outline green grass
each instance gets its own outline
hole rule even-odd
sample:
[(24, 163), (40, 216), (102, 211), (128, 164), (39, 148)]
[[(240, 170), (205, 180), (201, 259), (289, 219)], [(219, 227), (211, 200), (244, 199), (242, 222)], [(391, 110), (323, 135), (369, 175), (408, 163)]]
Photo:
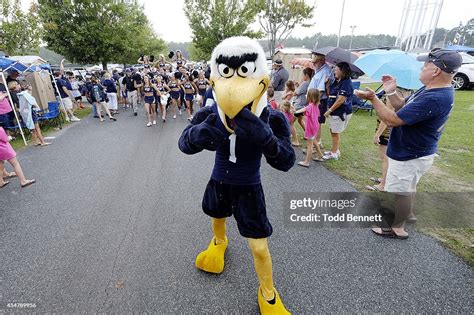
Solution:
[[(474, 91), (455, 91), (455, 105), (439, 144), (439, 154), (429, 172), (423, 176), (417, 188), (418, 192), (459, 192), (474, 191), (474, 140), (470, 133), (474, 119)], [(359, 111), (353, 115), (347, 129), (341, 136), (341, 157), (338, 161), (332, 160), (323, 163), (327, 168), (339, 174), (351, 183), (358, 191), (366, 191), (365, 186), (371, 184), (369, 177), (381, 177), (381, 163), (378, 152), (378, 148), (372, 141), (376, 126), (376, 112), (372, 116), (366, 111)], [(438, 240), (472, 265), (474, 264), (474, 229), (470, 228), (460, 229), (416, 228), (421, 232), (431, 236)], [(324, 124), (322, 141), (325, 150), (330, 149), (331, 141), (328, 126)], [(431, 218), (429, 210), (423, 212), (423, 216), (418, 219), (434, 220), (435, 213)], [(300, 143), (305, 145), (306, 141), (302, 137), (303, 133), (296, 122), (298, 133), (300, 137)], [(368, 87), (375, 89), (380, 84), (372, 84)], [(472, 209), (463, 209), (467, 212), (472, 213)], [(296, 158), (303, 158), (302, 154)]]

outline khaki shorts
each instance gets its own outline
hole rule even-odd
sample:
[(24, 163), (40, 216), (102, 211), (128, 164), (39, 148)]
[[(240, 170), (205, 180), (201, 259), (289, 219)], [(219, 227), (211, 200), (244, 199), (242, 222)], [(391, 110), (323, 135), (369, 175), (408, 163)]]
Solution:
[(423, 174), (427, 172), (432, 165), (434, 160), (434, 154), (431, 155), (406, 161), (399, 161), (389, 158), (388, 159), (388, 167), (385, 187), (385, 191), (393, 193), (406, 194), (416, 192), (416, 187)]
[(62, 98), (62, 100), (63, 104), (66, 109), (73, 109), (73, 104), (70, 98), (68, 97), (64, 98)]
[(352, 114), (348, 115), (344, 113), (343, 116), (345, 120), (343, 122), (342, 119), (338, 116), (329, 116), (328, 122), (332, 133), (336, 133), (338, 134), (343, 132), (347, 127), (349, 121), (352, 116)]

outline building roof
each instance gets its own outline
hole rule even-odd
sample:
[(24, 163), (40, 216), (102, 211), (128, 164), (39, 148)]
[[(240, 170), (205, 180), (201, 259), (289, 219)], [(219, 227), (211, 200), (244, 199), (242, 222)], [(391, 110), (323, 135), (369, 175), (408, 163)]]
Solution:
[(26, 56), (14, 56), (8, 57), (11, 59), (19, 62), (25, 65), (29, 66), (34, 65), (38, 65), (43, 64), (48, 62), (39, 56), (29, 55)]
[(286, 54), (311, 54), (311, 50), (305, 48), (297, 47), (287, 47), (289, 48), (284, 48), (276, 50), (275, 53), (275, 54), (279, 53)]

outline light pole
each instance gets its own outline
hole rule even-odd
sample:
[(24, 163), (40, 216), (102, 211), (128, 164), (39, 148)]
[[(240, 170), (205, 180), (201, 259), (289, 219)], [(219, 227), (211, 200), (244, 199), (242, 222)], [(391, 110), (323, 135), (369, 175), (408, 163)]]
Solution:
[(354, 30), (357, 26), (356, 25), (352, 25), (351, 27), (350, 25), (351, 31), (350, 43), (349, 50), (351, 50), (352, 46), (352, 42), (353, 38)]
[(345, 3), (345, 0), (343, 0), (343, 2), (341, 14), (339, 30), (338, 34), (337, 43), (337, 47), (339, 47), (340, 40), (340, 36), (341, 30), (343, 19)]

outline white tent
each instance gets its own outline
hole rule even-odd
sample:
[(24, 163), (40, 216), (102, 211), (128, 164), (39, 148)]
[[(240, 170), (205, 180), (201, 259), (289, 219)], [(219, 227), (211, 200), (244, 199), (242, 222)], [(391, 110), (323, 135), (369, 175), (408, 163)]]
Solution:
[(38, 65), (39, 65), (47, 63), (47, 61), (38, 56), (30, 55), (26, 55), (28, 56), (14, 56), (8, 57), (11, 59), (19, 62), (27, 66)]

